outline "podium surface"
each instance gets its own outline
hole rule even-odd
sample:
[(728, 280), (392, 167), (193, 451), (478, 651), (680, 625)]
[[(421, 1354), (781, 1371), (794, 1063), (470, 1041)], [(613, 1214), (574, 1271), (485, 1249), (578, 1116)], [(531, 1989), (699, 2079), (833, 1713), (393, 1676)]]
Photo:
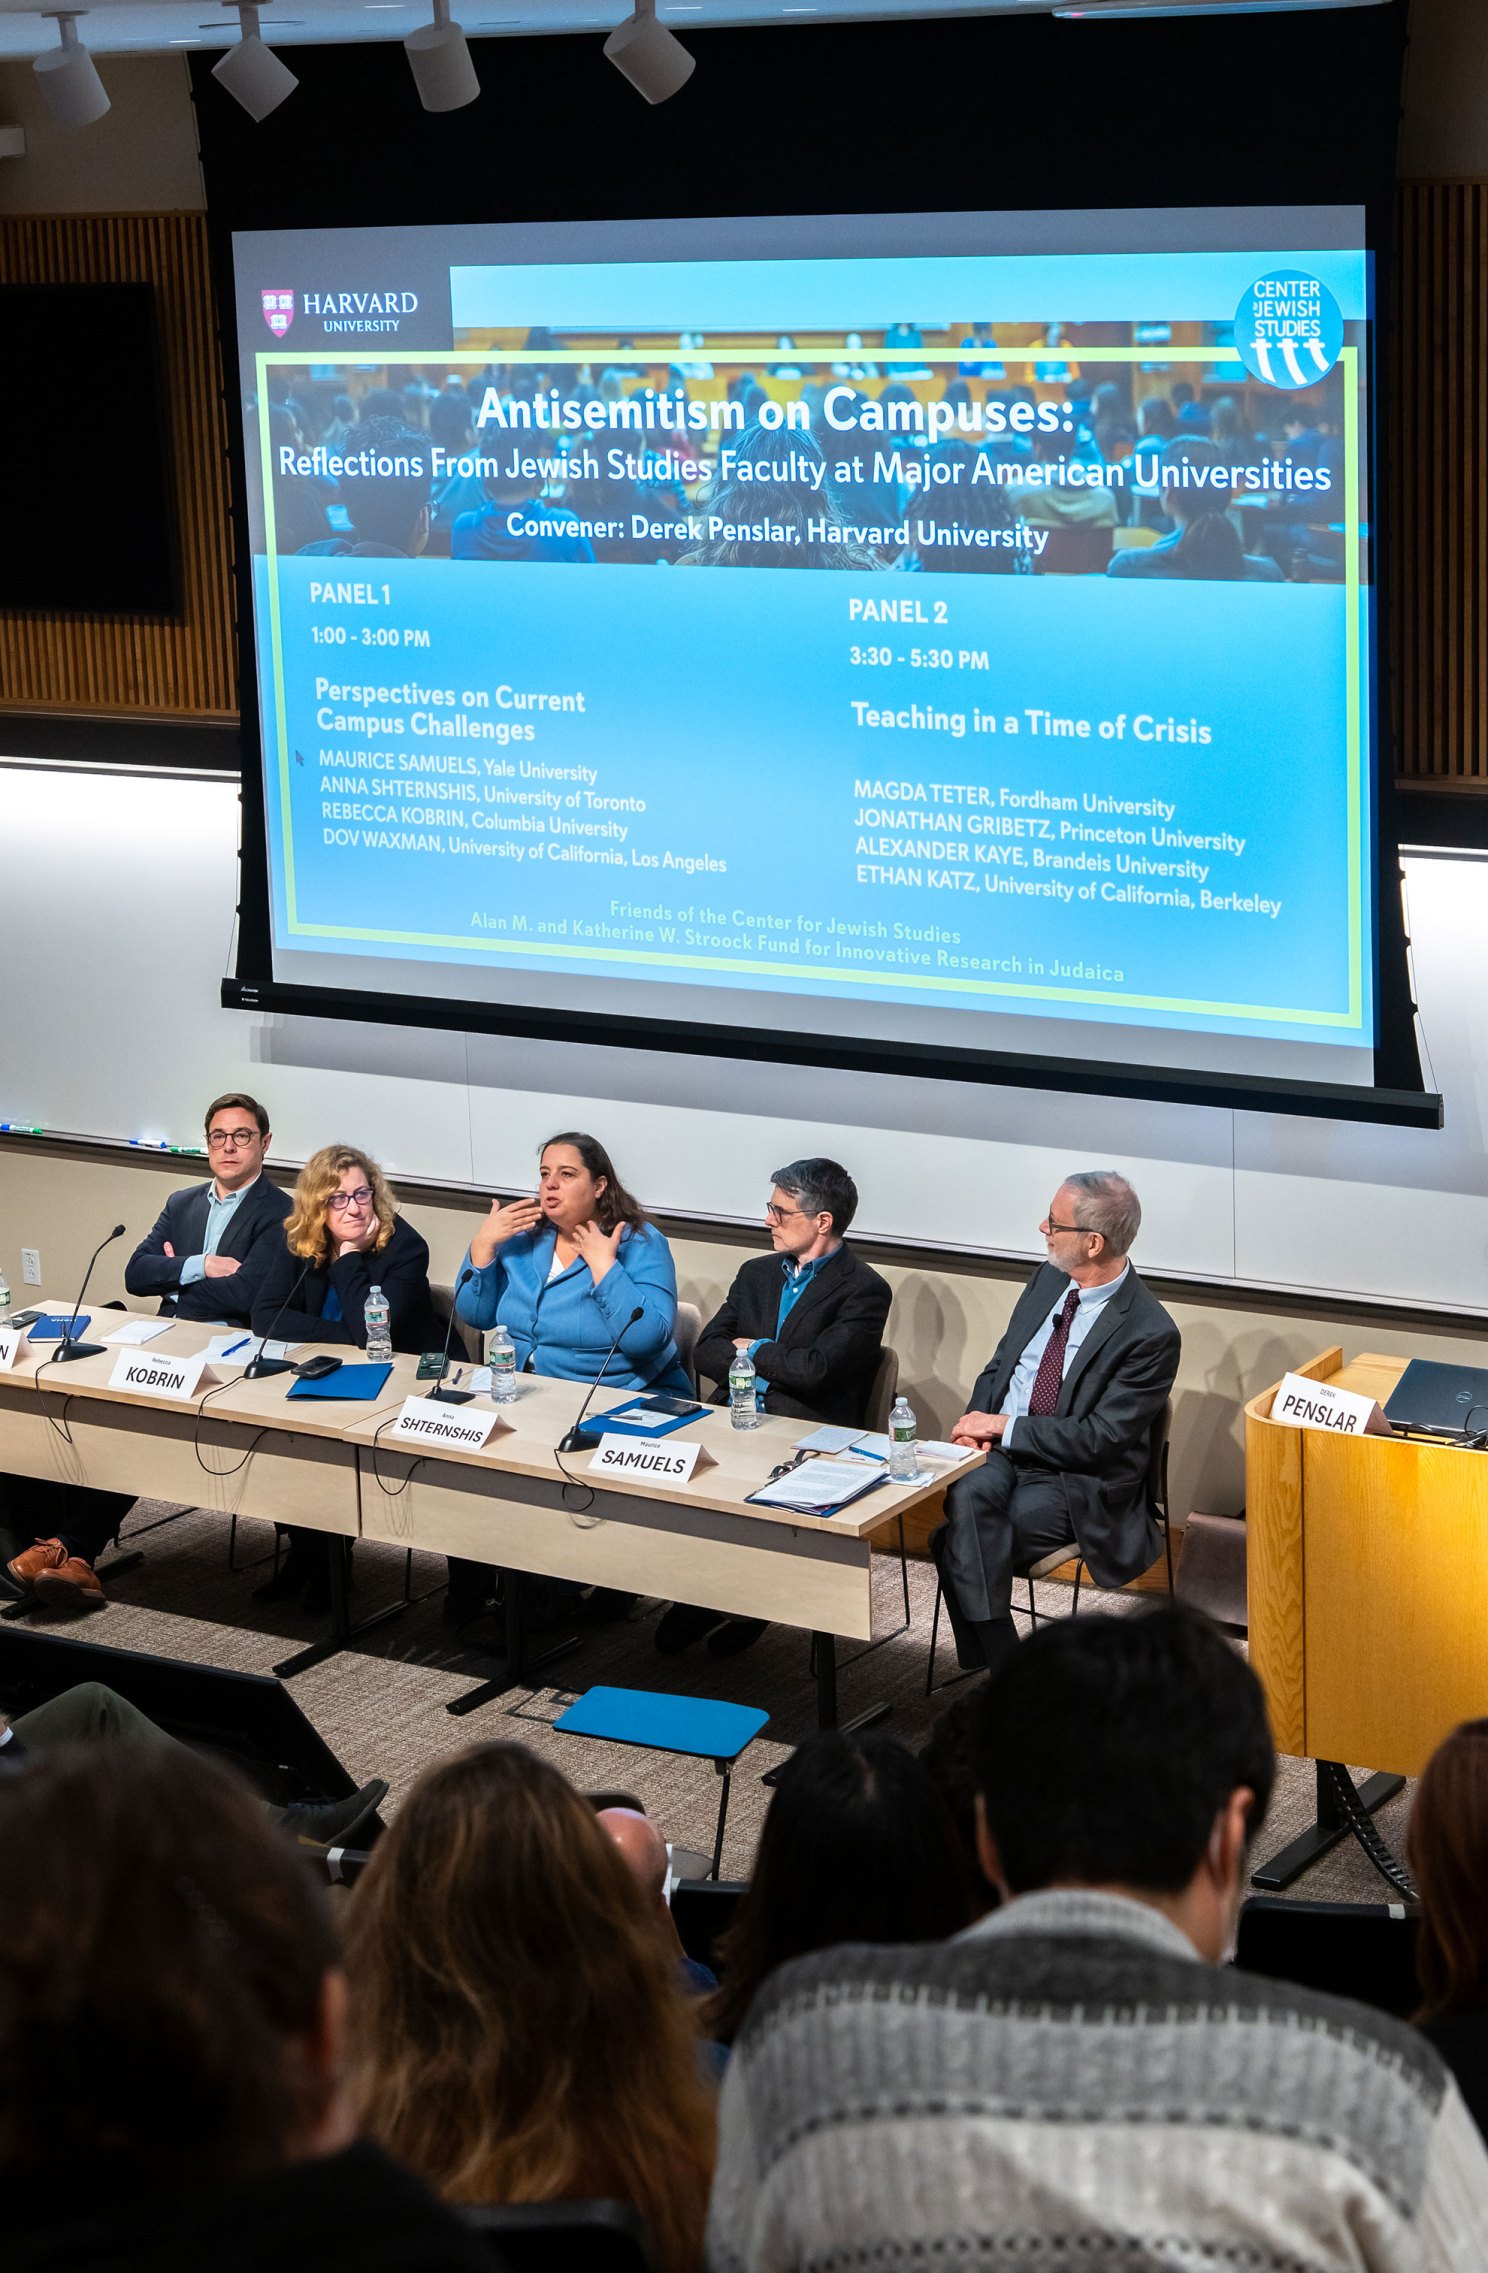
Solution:
[[(1488, 1454), (1453, 1445), (1375, 1436), (1344, 1436), (1272, 1422), (1273, 1386), (1245, 1406), (1250, 1659), (1266, 1690), (1278, 1750), (1413, 1776), (1455, 1724), (1488, 1714)], [(1336, 1346), (1294, 1370), (1386, 1403), (1408, 1361), (1366, 1352), (1346, 1364)]]

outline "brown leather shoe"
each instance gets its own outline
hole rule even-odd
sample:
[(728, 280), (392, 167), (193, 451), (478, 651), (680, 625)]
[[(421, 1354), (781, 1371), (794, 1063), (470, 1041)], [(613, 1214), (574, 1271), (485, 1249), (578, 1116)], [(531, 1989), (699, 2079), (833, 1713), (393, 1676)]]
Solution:
[(40, 1572), (33, 1585), (37, 1597), (48, 1609), (84, 1612), (106, 1608), (106, 1596), (92, 1567), (80, 1558), (64, 1554), (61, 1562)]
[(59, 1538), (51, 1538), (37, 1542), (5, 1564), (5, 1574), (12, 1587), (21, 1594), (30, 1594), (41, 1572), (57, 1570), (67, 1561), (66, 1549)]

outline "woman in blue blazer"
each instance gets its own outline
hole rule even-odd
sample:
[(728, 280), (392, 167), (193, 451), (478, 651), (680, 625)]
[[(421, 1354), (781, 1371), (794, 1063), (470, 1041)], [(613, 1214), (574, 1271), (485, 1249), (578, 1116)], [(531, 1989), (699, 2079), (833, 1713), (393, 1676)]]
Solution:
[[(676, 1274), (669, 1247), (619, 1180), (604, 1146), (587, 1134), (568, 1131), (550, 1140), (541, 1152), (537, 1198), (494, 1205), (471, 1242), (464, 1264), (475, 1274), (461, 1287), (456, 1303), (460, 1317), (479, 1330), (505, 1325), (515, 1342), (517, 1369), (556, 1378), (636, 1390), (644, 1387), (692, 1395), (692, 1385), (675, 1348)], [(627, 1324), (638, 1306), (643, 1315)]]
[[(589, 1134), (570, 1131), (555, 1136), (541, 1150), (537, 1198), (494, 1205), (471, 1242), (463, 1266), (473, 1273), (456, 1294), (460, 1318), (482, 1331), (503, 1324), (513, 1336), (518, 1371), (623, 1389), (695, 1393), (675, 1347), (676, 1274), (669, 1246), (619, 1179), (605, 1147)], [(484, 1566), (451, 1558), (445, 1621), (460, 1625), (479, 1611), (495, 1575)], [(578, 1588), (551, 1580), (535, 1591), (549, 1614), (570, 1614)], [(591, 1616), (622, 1616), (634, 1597), (596, 1589)]]

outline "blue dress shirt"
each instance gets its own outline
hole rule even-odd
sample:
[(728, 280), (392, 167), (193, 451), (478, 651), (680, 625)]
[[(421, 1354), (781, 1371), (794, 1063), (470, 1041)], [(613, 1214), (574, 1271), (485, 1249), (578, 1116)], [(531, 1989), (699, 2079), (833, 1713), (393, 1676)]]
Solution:
[[(1012, 1449), (1018, 1417), (1026, 1414), (1039, 1365), (1050, 1338), (1056, 1318), (1064, 1305), (1071, 1287), (1067, 1285), (1060, 1292), (1046, 1318), (1025, 1347), (1012, 1376), (1000, 1410), (1009, 1420), (1000, 1442), (1004, 1450)], [(1066, 1373), (1075, 1354), (1094, 1325), (1104, 1304), (1112, 1298), (1124, 1283), (1130, 1269), (1129, 1263), (1117, 1277), (1099, 1286), (1079, 1290), (1079, 1303), (1070, 1325), (1061, 1377)]]
[[(815, 1276), (835, 1257), (842, 1244), (839, 1240), (827, 1253), (807, 1263), (797, 1263), (789, 1256), (782, 1257), (783, 1284), (777, 1316), (776, 1339), (784, 1326), (791, 1312)], [(748, 1344), (748, 1355), (759, 1373), (757, 1354), (771, 1337), (759, 1337)], [(757, 1386), (757, 1401), (762, 1398), (763, 1390)], [(760, 1374), (760, 1382), (768, 1378)]]
[(215, 1177), (208, 1189), (208, 1211), (204, 1245), (201, 1252), (185, 1259), (182, 1264), (179, 1280), (181, 1286), (193, 1284), (205, 1278), (205, 1258), (215, 1253), (239, 1203), (258, 1181), (257, 1177), (224, 1198), (219, 1196)]

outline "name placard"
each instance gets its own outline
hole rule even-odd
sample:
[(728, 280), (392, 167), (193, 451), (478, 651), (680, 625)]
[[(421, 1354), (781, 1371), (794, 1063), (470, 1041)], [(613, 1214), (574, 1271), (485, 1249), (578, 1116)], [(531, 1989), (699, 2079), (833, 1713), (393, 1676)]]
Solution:
[(0, 1328), (0, 1371), (11, 1371), (26, 1348), (26, 1333), (23, 1327)]
[(1285, 1376), (1274, 1395), (1270, 1418), (1274, 1421), (1298, 1428), (1323, 1430), (1336, 1435), (1394, 1434), (1376, 1401), (1369, 1396), (1291, 1373)]
[(603, 1435), (589, 1465), (589, 1472), (671, 1483), (684, 1483), (689, 1480), (705, 1448), (698, 1440), (688, 1443), (671, 1438), (655, 1443), (639, 1443), (632, 1437), (609, 1433)]
[(199, 1388), (215, 1384), (220, 1377), (211, 1369), (205, 1350), (189, 1356), (153, 1355), (146, 1349), (129, 1349), (119, 1357), (110, 1376), (108, 1386), (185, 1401), (195, 1396)]
[(499, 1419), (494, 1411), (478, 1411), (433, 1400), (425, 1396), (408, 1396), (388, 1435), (402, 1442), (416, 1442), (431, 1447), (477, 1450), (483, 1448)]

